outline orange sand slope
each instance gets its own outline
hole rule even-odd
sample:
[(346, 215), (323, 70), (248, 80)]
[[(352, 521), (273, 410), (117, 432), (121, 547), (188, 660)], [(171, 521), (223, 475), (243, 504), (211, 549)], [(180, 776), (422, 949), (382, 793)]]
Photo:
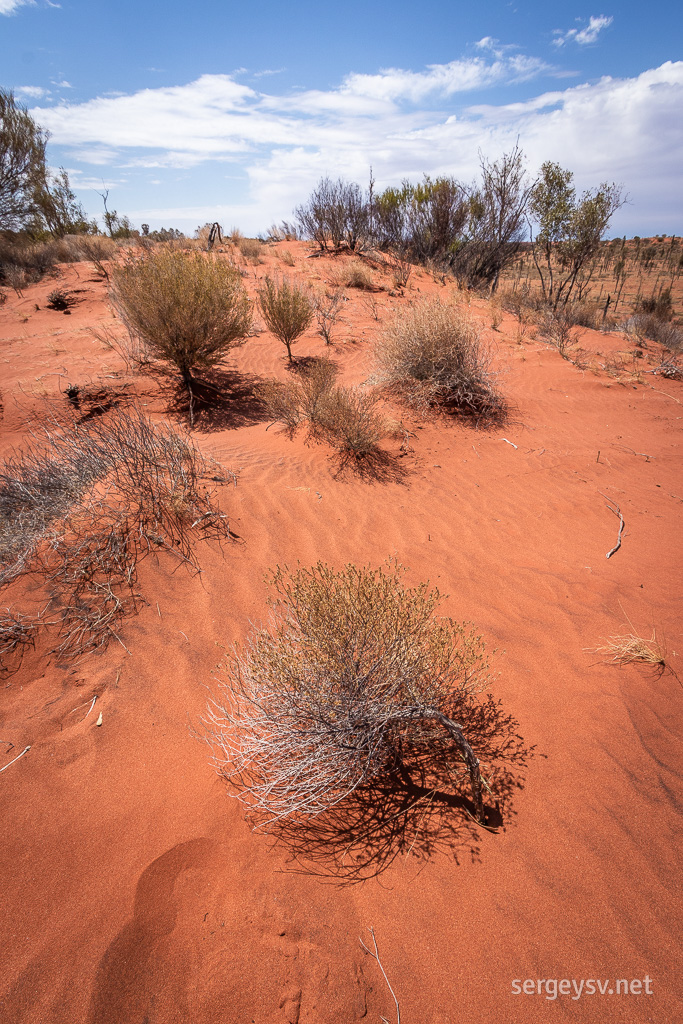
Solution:
[[(493, 333), (487, 303), (473, 298), (471, 307), (498, 348), (495, 360), (512, 412), (506, 426), (486, 431), (452, 420), (415, 417), (396, 405), (391, 411), (415, 436), (380, 479), (339, 471), (329, 449), (269, 426), (250, 399), (250, 379), (286, 375), (284, 347), (264, 330), (235, 352), (226, 369), (234, 397), (218, 415), (200, 415), (194, 437), (201, 449), (238, 474), (237, 487), (221, 487), (219, 498), (238, 539), (222, 547), (202, 545), (200, 577), (147, 558), (140, 569), (141, 589), (148, 603), (123, 625), (122, 641), (75, 664), (55, 660), (46, 637), (13, 674), (0, 676), (0, 768), (30, 744), (30, 751), (0, 774), (2, 808), (0, 1018), (10, 1024), (276, 1024), (396, 1020), (395, 1003), (378, 965), (359, 945), (373, 927), (384, 969), (398, 1000), (403, 1024), (545, 1024), (556, 1021), (674, 1024), (682, 1005), (681, 952), (681, 553), (683, 386), (651, 376), (620, 383), (602, 373), (582, 372), (534, 337), (517, 340), (512, 316)], [(427, 579), (447, 595), (441, 613), (474, 622), (495, 654), (496, 696), (519, 723), (518, 751), (528, 764), (510, 763), (510, 792), (498, 829), (487, 832), (448, 801), (423, 798), (405, 814), (386, 814), (378, 826), (345, 825), (342, 813), (317, 831), (271, 837), (255, 833), (208, 763), (208, 748), (194, 737), (222, 647), (242, 638), (266, 614), (264, 572), (278, 563), (380, 563), (393, 555), (408, 568), (409, 585)], [(83, 263), (61, 268), (65, 286), (84, 289), (69, 319), (43, 307), (54, 282), (38, 283), (0, 307), (2, 454), (25, 438), (29, 417), (45, 398), (59, 402), (67, 383), (99, 382), (116, 392), (135, 391), (153, 416), (178, 421), (159, 382), (126, 374), (122, 359), (90, 334), (91, 326), (116, 326), (102, 284)], [(344, 323), (330, 352), (345, 382), (360, 383), (372, 373), (372, 341), (379, 328), (358, 290), (348, 289)], [(666, 670), (614, 665), (589, 650), (632, 627), (667, 641)], [(245, 281), (278, 267), (278, 250), (294, 252), (292, 274), (322, 286), (340, 263), (330, 258), (309, 260), (303, 243), (272, 246)], [(553, 994), (552, 979), (641, 980), (641, 993)], [(415, 272), (404, 295), (375, 294), (383, 317), (422, 294), (450, 290)], [(584, 331), (580, 344), (590, 353), (624, 348), (624, 340)], [(620, 550), (607, 561), (620, 525), (603, 495), (619, 506), (626, 522)], [(311, 328), (294, 352), (319, 355), (324, 346)], [(520, 987), (534, 978), (534, 995)]]

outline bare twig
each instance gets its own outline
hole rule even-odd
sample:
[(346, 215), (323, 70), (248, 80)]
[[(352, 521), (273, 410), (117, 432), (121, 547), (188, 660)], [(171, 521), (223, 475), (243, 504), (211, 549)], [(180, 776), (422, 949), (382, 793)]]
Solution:
[(374, 952), (368, 948), (360, 937), (359, 940), (361, 947), (371, 956), (377, 961), (393, 999), (396, 1007), (397, 1019), (396, 1024), (400, 1024), (400, 1007), (399, 1002), (390, 983), (380, 958), (373, 927), (371, 925), (368, 929), (372, 937), (374, 948)]
[(18, 755), (11, 761), (7, 764), (4, 767), (0, 768), (0, 773), (5, 771), (9, 767), (21, 758), (27, 752), (31, 749), (30, 745), (27, 745), (22, 752)]

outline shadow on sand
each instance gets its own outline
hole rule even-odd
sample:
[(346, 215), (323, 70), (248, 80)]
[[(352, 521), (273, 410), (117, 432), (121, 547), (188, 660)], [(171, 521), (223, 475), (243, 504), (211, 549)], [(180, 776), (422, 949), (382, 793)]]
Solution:
[[(430, 738), (429, 744), (404, 745), (392, 770), (356, 791), (328, 812), (309, 818), (290, 818), (265, 826), (250, 814), (251, 824), (268, 832), (278, 846), (285, 846), (293, 859), (289, 869), (334, 880), (337, 884), (349, 885), (383, 874), (400, 856), (411, 857), (418, 868), (436, 854), (444, 854), (459, 863), (461, 857), (479, 860), (482, 826), (475, 821), (468, 773), (449, 740)], [(486, 830), (495, 833), (514, 817), (513, 797), (522, 788), (526, 766), (534, 753), (517, 732), (518, 723), (504, 712), (490, 694), (485, 700), (467, 708), (467, 716), (458, 716), (479, 759), (486, 788), (485, 796)]]

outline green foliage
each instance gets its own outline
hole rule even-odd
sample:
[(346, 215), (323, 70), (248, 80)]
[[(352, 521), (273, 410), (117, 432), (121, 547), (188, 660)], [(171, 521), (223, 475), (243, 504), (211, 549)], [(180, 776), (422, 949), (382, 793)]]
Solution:
[(532, 241), (534, 259), (540, 278), (544, 298), (554, 308), (569, 302), (572, 292), (581, 278), (592, 273), (592, 265), (612, 216), (624, 203), (622, 187), (614, 183), (602, 183), (598, 188), (584, 192), (578, 201), (573, 183), (573, 173), (552, 162), (547, 162), (542, 165), (540, 178), (531, 191), (530, 212), (538, 225), (537, 237)]
[(46, 166), (45, 161), (47, 133), (38, 126), (25, 108), (17, 104), (11, 92), (0, 89), (0, 230), (18, 230), (35, 218), (39, 211), (39, 199), (46, 187)]
[(64, 168), (60, 168), (59, 172), (49, 177), (38, 197), (38, 220), (43, 222), (52, 235), (61, 238), (68, 234), (73, 235), (93, 233), (97, 232), (96, 222), (87, 220), (86, 214), (70, 186), (68, 175)]

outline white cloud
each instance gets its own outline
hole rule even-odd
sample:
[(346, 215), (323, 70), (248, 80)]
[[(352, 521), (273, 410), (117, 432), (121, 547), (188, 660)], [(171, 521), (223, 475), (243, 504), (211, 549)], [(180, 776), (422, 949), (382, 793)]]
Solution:
[(571, 29), (566, 32), (558, 29), (554, 31), (555, 38), (553, 40), (554, 46), (561, 47), (572, 40), (580, 45), (586, 45), (594, 43), (602, 30), (612, 24), (613, 20), (612, 16), (599, 15), (590, 17), (588, 25), (581, 29)]
[[(492, 159), (513, 147), (518, 136), (534, 172), (544, 160), (554, 160), (575, 171), (577, 188), (587, 188), (605, 179), (623, 182), (633, 199), (633, 216), (642, 218), (656, 208), (670, 211), (660, 230), (683, 230), (679, 177), (683, 156), (683, 62), (669, 62), (629, 79), (604, 78), (596, 82), (540, 93), (521, 102), (455, 108), (449, 98), (456, 92), (465, 95), (471, 81), (510, 80), (530, 70), (520, 57), (490, 63), (465, 61), (430, 66), (422, 72), (390, 70), (373, 75), (349, 75), (337, 89), (270, 94), (258, 92), (226, 75), (206, 75), (188, 85), (146, 90), (127, 96), (98, 98), (85, 103), (38, 107), (31, 112), (38, 122), (52, 132), (52, 143), (68, 147), (70, 159), (97, 165), (108, 164), (111, 174), (134, 168), (182, 169), (191, 184), (191, 167), (218, 159), (240, 171), (247, 184), (246, 200), (226, 207), (226, 218), (252, 232), (288, 216), (322, 174), (338, 175), (364, 182), (372, 163), (378, 187), (427, 174), (453, 174), (468, 181), (477, 173), (479, 149)], [(164, 207), (158, 219), (208, 219), (209, 205), (173, 209)], [(143, 219), (153, 220), (156, 211), (147, 210)]]
[(20, 7), (24, 5), (33, 5), (36, 0), (0, 0), (0, 15), (12, 15)]
[(39, 99), (49, 95), (49, 92), (44, 88), (37, 86), (21, 86), (16, 88), (12, 91), (21, 99)]

